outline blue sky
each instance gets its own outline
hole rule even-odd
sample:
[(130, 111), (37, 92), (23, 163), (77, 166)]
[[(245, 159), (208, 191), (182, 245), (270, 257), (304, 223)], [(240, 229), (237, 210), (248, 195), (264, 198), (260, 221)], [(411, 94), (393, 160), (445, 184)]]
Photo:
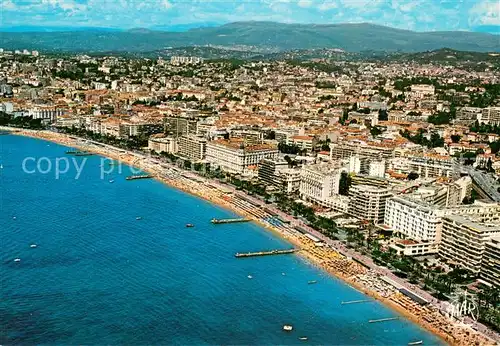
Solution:
[(454, 30), (482, 31), (500, 33), (500, 0), (235, 0), (231, 1), (225, 0), (0, 0), (1, 12), (1, 27), (24, 26), (39, 26), (136, 28), (173, 27), (183, 24), (203, 25), (208, 23), (213, 25), (236, 21), (261, 20), (291, 23), (315, 23), (320, 24), (366, 22), (419, 31)]

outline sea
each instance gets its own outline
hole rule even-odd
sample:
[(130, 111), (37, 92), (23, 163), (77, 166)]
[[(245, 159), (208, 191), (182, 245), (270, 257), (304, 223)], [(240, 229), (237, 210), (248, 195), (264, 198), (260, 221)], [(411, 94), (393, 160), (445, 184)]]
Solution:
[[(237, 259), (233, 254), (240, 252), (290, 248), (290, 244), (253, 223), (214, 225), (209, 222), (213, 218), (236, 217), (234, 213), (151, 179), (127, 181), (125, 177), (131, 174), (131, 166), (108, 166), (101, 156), (76, 157), (65, 154), (70, 148), (42, 140), (12, 135), (0, 135), (0, 344), (36, 344), (93, 345), (97, 344), (260, 345), (276, 344), (353, 345), (402, 345), (421, 340), (425, 346), (443, 344), (438, 338), (378, 302), (342, 305), (343, 301), (364, 300), (368, 297), (314, 266), (297, 255), (288, 255)], [(370, 324), (368, 320), (398, 316), (400, 320)], [(294, 326), (291, 332), (282, 331), (284, 325)], [(192, 223), (194, 227), (186, 229), (186, 223)]]

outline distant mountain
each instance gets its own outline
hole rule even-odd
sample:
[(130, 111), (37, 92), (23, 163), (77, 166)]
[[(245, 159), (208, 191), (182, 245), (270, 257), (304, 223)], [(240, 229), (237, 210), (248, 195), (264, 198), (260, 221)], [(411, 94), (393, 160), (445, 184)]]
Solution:
[(457, 50), (486, 52), (491, 51), (500, 51), (500, 36), (485, 33), (463, 32), (416, 32), (363, 23), (359, 24), (338, 24), (326, 25), (304, 24), (286, 24), (271, 22), (237, 22), (215, 27), (207, 27), (192, 29), (185, 32), (171, 32), (137, 29), (126, 31), (114, 31), (94, 30), (67, 32), (0, 32), (0, 47), (7, 49), (36, 49), (44, 51), (100, 52), (111, 51), (141, 52), (158, 50), (170, 47), (201, 46), (213, 45), (223, 47), (241, 46), (264, 51), (281, 51), (297, 49), (339, 48), (351, 52), (369, 51), (410, 52), (428, 51), (446, 47)]
[(30, 32), (64, 32), (85, 31), (110, 31), (115, 32), (123, 30), (115, 28), (99, 27), (78, 27), (56, 26), (43, 26), (23, 25), (25, 26), (20, 26), (0, 27), (0, 32), (19, 32), (17, 33), (25, 32), (23, 33)]

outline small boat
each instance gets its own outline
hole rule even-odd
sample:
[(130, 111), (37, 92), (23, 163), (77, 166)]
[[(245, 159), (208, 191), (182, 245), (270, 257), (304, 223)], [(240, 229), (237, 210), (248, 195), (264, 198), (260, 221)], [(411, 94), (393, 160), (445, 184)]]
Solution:
[(19, 262), (22, 260), (20, 258), (16, 258), (15, 260), (14, 258), (14, 262)]
[(308, 284), (315, 284), (318, 282), (315, 280), (310, 280), (312, 281), (308, 281)]
[(189, 223), (185, 225), (187, 226), (185, 227), (189, 228), (194, 227), (194, 225)]
[(143, 218), (141, 217), (136, 217), (136, 220), (141, 220)]
[(284, 331), (291, 331), (293, 330), (293, 326), (289, 325), (284, 325), (283, 328)]
[(253, 279), (253, 276), (252, 275), (248, 275), (247, 278), (249, 279)]
[(30, 248), (35, 248), (38, 246), (36, 244), (32, 244), (31, 243)]
[(13, 220), (16, 220), (16, 217), (14, 215)]
[(282, 276), (285, 276), (286, 274), (287, 273), (282, 272)]
[(414, 345), (419, 345), (423, 344), (423, 341), (422, 340), (418, 340), (420, 341), (410, 342), (408, 344), (409, 346)]
[(114, 180), (110, 179), (112, 180), (109, 180), (109, 183), (114, 183)]
[(303, 341), (307, 341), (309, 339), (306, 337), (299, 337), (299, 340)]

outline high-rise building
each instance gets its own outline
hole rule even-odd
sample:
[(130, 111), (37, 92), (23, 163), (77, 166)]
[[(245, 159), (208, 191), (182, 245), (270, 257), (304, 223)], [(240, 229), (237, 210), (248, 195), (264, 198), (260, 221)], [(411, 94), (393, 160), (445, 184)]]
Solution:
[(175, 116), (176, 117), (167, 117), (164, 119), (165, 127), (165, 131), (166, 133), (175, 137), (178, 137), (196, 134), (197, 130), (197, 125), (198, 121), (196, 118), (192, 118)]
[(439, 257), (447, 262), (467, 269), (476, 274), (479, 274), (487, 243), (490, 242), (492, 237), (500, 236), (500, 208), (497, 208), (493, 213), (474, 215), (448, 215), (443, 218), (442, 237), (439, 247)]
[(478, 120), (481, 123), (492, 125), (500, 125), (500, 107), (489, 107), (483, 109), (481, 114)]
[(199, 137), (192, 135), (189, 136), (183, 136), (178, 138), (178, 154), (183, 157), (187, 158), (190, 160), (197, 161), (205, 159), (207, 148), (207, 142), (205, 138)]
[(493, 237), (486, 243), (481, 265), (480, 280), (488, 284), (500, 287), (500, 237)]
[(274, 159), (270, 159), (264, 158), (266, 159), (261, 160), (259, 164), (259, 168), (258, 175), (259, 179), (267, 185), (277, 187), (281, 187), (282, 182), (279, 173), (280, 171), (288, 168), (288, 162), (284, 160)]
[(419, 248), (420, 252), (415, 254), (435, 253), (441, 236), (441, 218), (443, 214), (441, 210), (434, 206), (426, 202), (412, 199), (409, 197), (398, 196), (387, 199), (384, 218), (384, 223), (388, 228), (392, 230), (394, 235), (404, 239), (410, 239), (422, 244), (427, 244)]
[(310, 165), (303, 165), (301, 173), (301, 179), (299, 191), (302, 199), (342, 212), (347, 212), (349, 197), (338, 195), (339, 191), (339, 184), (341, 173), (348, 170), (338, 162), (333, 163), (325, 163)]
[(357, 218), (364, 220), (372, 221), (376, 224), (383, 222), (385, 213), (387, 199), (391, 197), (392, 195), (389, 189), (385, 188), (380, 188), (364, 185), (356, 185), (350, 187), (349, 194), (350, 198), (349, 207), (349, 213)]

